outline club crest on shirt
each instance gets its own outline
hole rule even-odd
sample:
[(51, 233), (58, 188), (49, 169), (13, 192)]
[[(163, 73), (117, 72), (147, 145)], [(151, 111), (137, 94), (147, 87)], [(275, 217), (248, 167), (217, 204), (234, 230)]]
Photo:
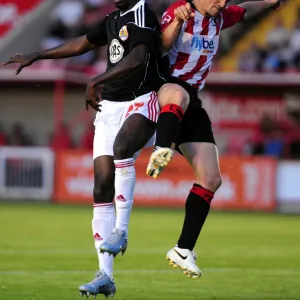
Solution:
[(122, 27), (119, 33), (119, 36), (122, 41), (126, 41), (127, 40), (129, 36), (126, 24), (125, 26)]
[(161, 21), (161, 25), (168, 24), (172, 21), (172, 17), (165, 12), (162, 17)]

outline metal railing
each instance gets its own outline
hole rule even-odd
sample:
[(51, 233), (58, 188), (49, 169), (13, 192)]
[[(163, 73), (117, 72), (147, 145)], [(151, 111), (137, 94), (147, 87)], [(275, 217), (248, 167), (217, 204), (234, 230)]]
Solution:
[(31, 199), (48, 200), (52, 197), (53, 191), (54, 167), (54, 154), (49, 148), (32, 148), (10, 147), (2, 147), (0, 150), (0, 198), (5, 199)]

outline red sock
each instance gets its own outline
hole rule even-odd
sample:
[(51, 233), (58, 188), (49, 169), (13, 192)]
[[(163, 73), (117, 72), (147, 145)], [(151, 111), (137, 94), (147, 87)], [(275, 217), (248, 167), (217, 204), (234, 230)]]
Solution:
[(171, 147), (172, 143), (176, 138), (180, 128), (180, 124), (184, 113), (183, 109), (178, 105), (174, 104), (169, 104), (164, 106), (161, 111), (158, 120), (157, 124), (156, 143), (155, 145), (159, 147)]
[(192, 251), (195, 245), (200, 234), (202, 228), (205, 222), (210, 209), (210, 204), (215, 194), (208, 190), (197, 184), (194, 184), (186, 201), (185, 210), (185, 218), (183, 226), (181, 235), (178, 242), (178, 247), (184, 249), (188, 249)]

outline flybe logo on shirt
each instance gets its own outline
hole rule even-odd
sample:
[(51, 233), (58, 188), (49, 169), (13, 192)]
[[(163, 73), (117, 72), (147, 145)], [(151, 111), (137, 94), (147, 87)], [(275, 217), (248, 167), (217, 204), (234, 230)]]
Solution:
[(202, 37), (193, 37), (193, 38), (191, 42), (191, 47), (196, 49), (199, 51), (200, 51), (205, 54), (205, 53), (207, 54), (214, 53), (215, 48), (214, 41), (212, 40), (208, 40)]

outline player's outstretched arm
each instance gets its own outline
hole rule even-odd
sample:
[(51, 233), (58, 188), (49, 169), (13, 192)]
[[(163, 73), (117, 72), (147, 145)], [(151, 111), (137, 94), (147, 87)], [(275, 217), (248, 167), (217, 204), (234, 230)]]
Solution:
[(256, 15), (263, 12), (263, 11), (267, 9), (272, 8), (276, 9), (280, 7), (283, 1), (281, 0), (266, 0), (262, 1), (250, 2), (245, 2), (239, 5), (241, 7), (245, 8), (246, 10), (246, 12), (243, 19), (248, 19), (255, 16)]
[(133, 48), (131, 52), (125, 57), (115, 66), (102, 74), (90, 80), (87, 86), (85, 96), (86, 108), (87, 110), (89, 105), (94, 109), (98, 111), (100, 106), (99, 101), (97, 94), (97, 86), (121, 80), (125, 77), (135, 72), (141, 68), (145, 68), (148, 60), (149, 54), (149, 50), (147, 44), (140, 44)]
[(6, 65), (18, 62), (19, 66), (16, 72), (16, 75), (20, 73), (22, 69), (31, 65), (36, 61), (46, 59), (59, 59), (71, 57), (80, 55), (85, 53), (97, 47), (97, 46), (91, 43), (87, 39), (85, 35), (81, 37), (75, 38), (70, 40), (65, 43), (58, 46), (57, 47), (40, 52), (29, 54), (28, 55), (24, 54), (18, 53), (13, 56), (10, 56), (10, 59), (2, 65)]

